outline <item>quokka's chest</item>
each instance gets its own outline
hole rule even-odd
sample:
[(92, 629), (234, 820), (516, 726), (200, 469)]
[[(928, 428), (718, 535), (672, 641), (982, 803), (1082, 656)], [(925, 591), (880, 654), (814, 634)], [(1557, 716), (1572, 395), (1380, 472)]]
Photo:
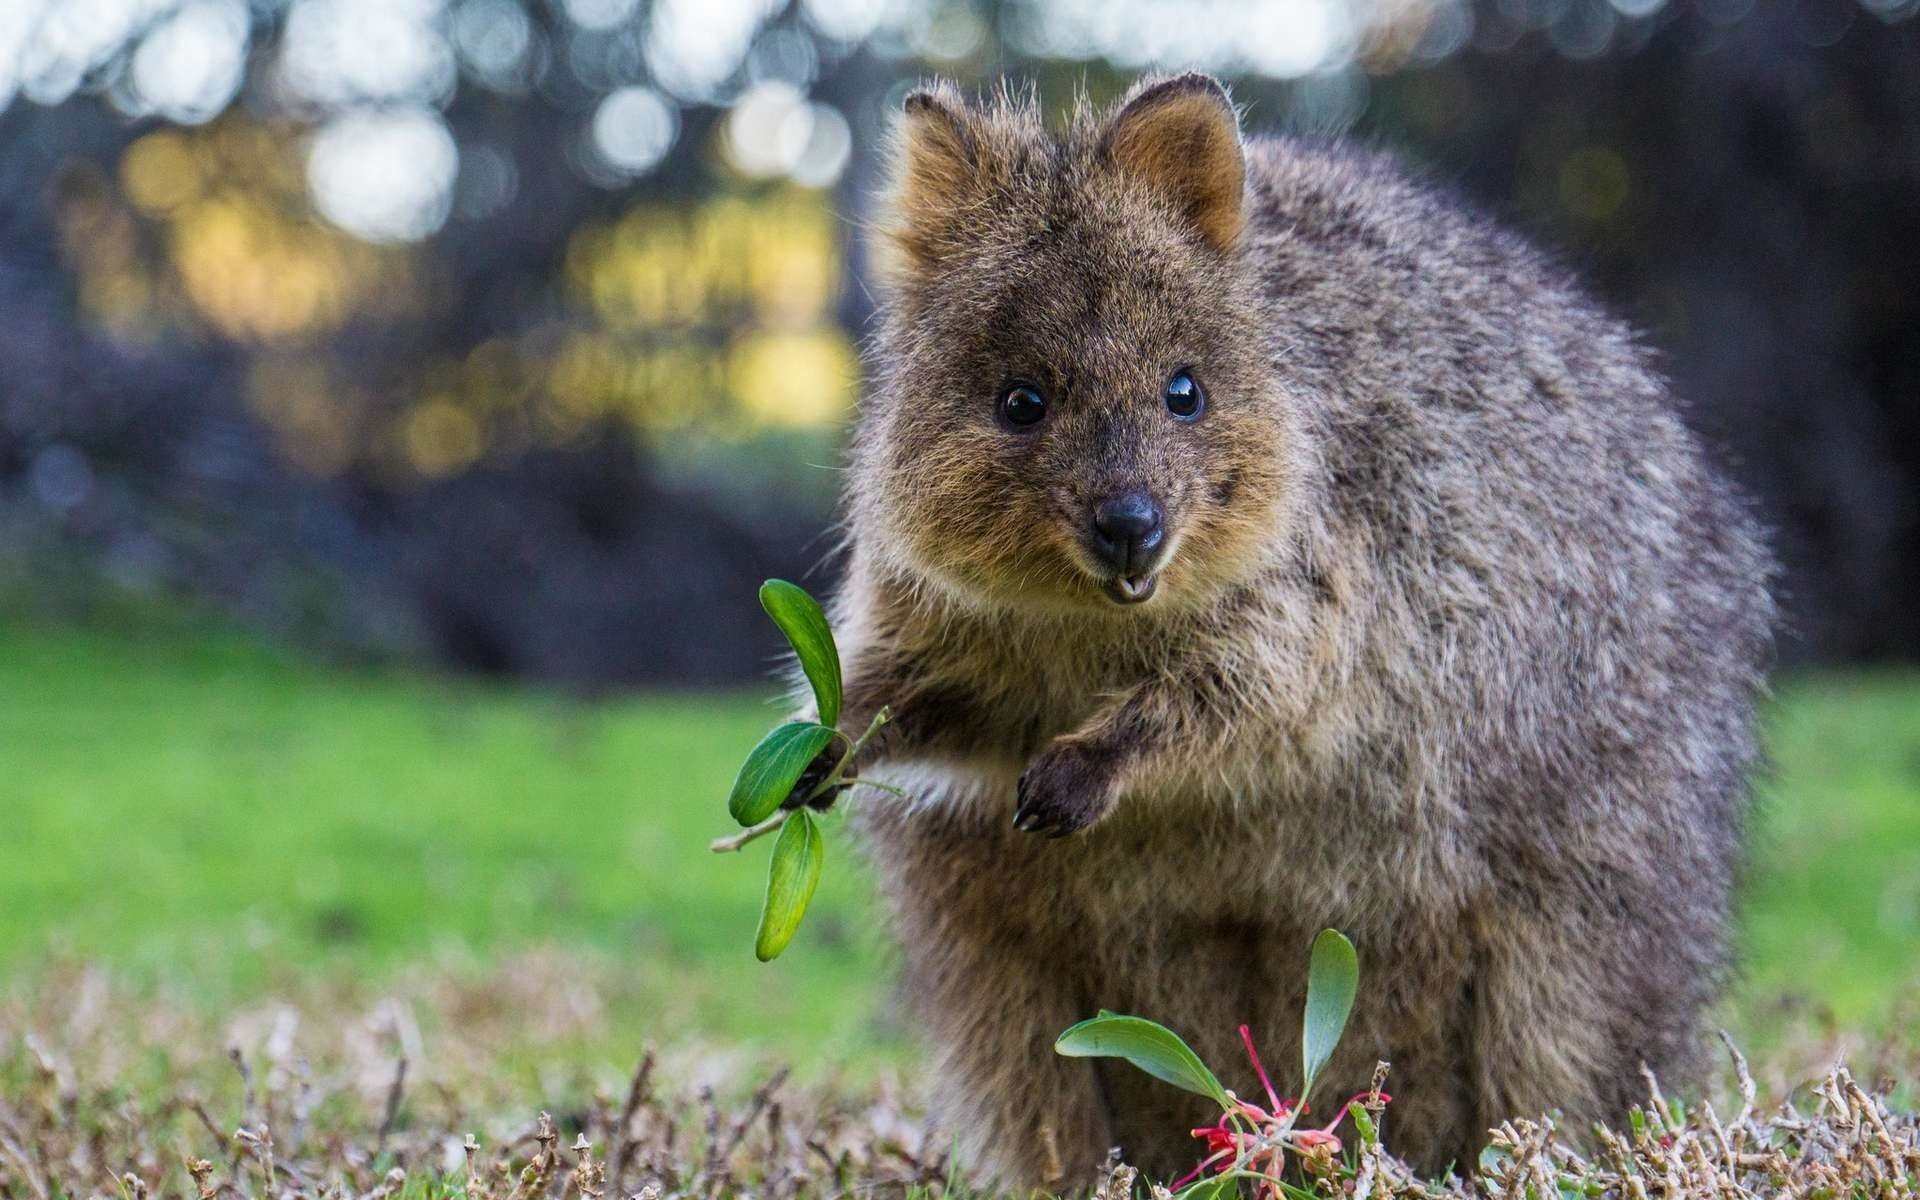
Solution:
[(975, 633), (965, 638), (935, 635), (915, 658), (926, 675), (974, 699), (1005, 722), (1051, 729), (1056, 733), (1069, 731), (1139, 689), (1189, 670), (1191, 655), (1159, 638), (1102, 628), (1094, 631), (1047, 627), (1042, 629)]
[(1389, 846), (1376, 830), (1345, 826), (1293, 806), (1251, 798), (1228, 808), (1210, 800), (1134, 795), (1098, 824), (1062, 839), (1040, 838), (1013, 828), (1015, 763), (984, 760), (894, 763), (885, 775), (914, 799), (874, 799), (862, 816), (878, 858), (964, 879), (968, 889), (997, 895), (988, 908), (1039, 937), (1059, 936), (1067, 946), (1085, 937), (1127, 945), (1142, 937), (1176, 939), (1223, 924), (1263, 927), (1278, 923), (1310, 932), (1328, 926), (1385, 935), (1406, 919), (1432, 922), (1461, 909), (1465, 881), (1417, 845)]

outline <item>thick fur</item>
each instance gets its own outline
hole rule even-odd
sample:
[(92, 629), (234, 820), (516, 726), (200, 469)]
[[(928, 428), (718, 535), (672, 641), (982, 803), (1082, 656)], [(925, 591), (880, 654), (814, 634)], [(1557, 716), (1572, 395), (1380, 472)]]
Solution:
[[(1499, 1119), (1560, 1108), (1572, 1122), (1619, 1114), (1639, 1090), (1641, 1064), (1678, 1080), (1696, 1050), (1697, 1018), (1721, 983), (1771, 621), (1770, 561), (1746, 509), (1705, 463), (1648, 355), (1625, 329), (1528, 247), (1367, 155), (1280, 140), (1245, 140), (1218, 84), (1191, 76), (1144, 85), (1126, 106), (1047, 130), (1032, 103), (935, 89), (909, 100), (883, 232), (889, 286), (850, 472), (851, 565), (835, 607), (854, 727), (885, 703), (896, 713), (862, 771), (906, 788), (911, 800), (865, 793), (856, 808), (904, 947), (905, 985), (938, 1059), (932, 1096), (971, 1163), (1011, 1186), (1082, 1182), (1114, 1147), (1149, 1171), (1179, 1173), (1200, 1153), (1187, 1134), (1209, 1105), (1127, 1068), (1054, 1055), (1057, 1032), (1105, 1006), (1173, 1026), (1244, 1095), (1256, 1095), (1234, 1032), (1243, 1021), (1293, 1084), (1308, 942), (1325, 925), (1354, 938), (1364, 973), (1351, 1027), (1314, 1100), (1324, 1114), (1390, 1059), (1389, 1147), (1432, 1168), (1470, 1160)], [(1113, 603), (1080, 542), (1090, 507), (1115, 487), (1143, 485), (1165, 504), (1173, 551), (1147, 604)], [(995, 400), (1012, 379), (1040, 385), (1053, 406), (1036, 431), (1013, 431), (995, 419)], [(1182, 366), (1205, 384), (1210, 408), (1192, 425), (1170, 418), (1160, 388)], [(1014, 829), (1016, 798), (1047, 813), (1058, 839)]]

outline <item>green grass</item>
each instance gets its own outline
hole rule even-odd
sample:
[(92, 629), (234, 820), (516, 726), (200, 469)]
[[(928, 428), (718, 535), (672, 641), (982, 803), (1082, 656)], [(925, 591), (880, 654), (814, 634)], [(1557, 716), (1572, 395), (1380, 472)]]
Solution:
[(1742, 940), (1748, 978), (1742, 990), (1751, 1002), (1776, 994), (1799, 994), (1829, 1006), (1842, 1025), (1886, 1019), (1894, 998), (1920, 984), (1920, 673), (1875, 672), (1801, 677), (1784, 682), (1768, 715), (1769, 747), (1776, 763), (1772, 778), (1763, 783), (1755, 865), (1746, 900)]
[[(21, 972), (56, 956), (96, 959), (218, 1003), (244, 998), (292, 970), (378, 973), (426, 956), (481, 957), (527, 944), (581, 945), (631, 966), (647, 1036), (704, 1036), (777, 1048), (806, 1062), (872, 1061), (895, 1045), (882, 1024), (886, 956), (861, 873), (839, 824), (829, 827), (829, 870), (806, 928), (777, 965), (756, 965), (750, 951), (768, 844), (715, 858), (704, 843), (727, 828), (724, 799), (735, 765), (778, 712), (762, 696), (678, 695), (586, 703), (536, 691), (383, 672), (333, 670), (283, 657), (235, 634), (135, 624), (135, 632), (0, 626), (0, 972)], [(1789, 990), (1831, 1005), (1843, 1022), (1881, 1021), (1896, 991), (1920, 975), (1920, 676), (1885, 674), (1787, 681), (1770, 716), (1776, 758), (1743, 935), (1749, 959), (1745, 1004)]]
[(678, 1033), (815, 1042), (822, 1057), (870, 1049), (883, 956), (855, 859), (838, 820), (829, 820), (829, 867), (803, 934), (775, 968), (758, 965), (750, 952), (770, 842), (722, 858), (706, 851), (707, 840), (731, 829), (724, 802), (736, 763), (778, 712), (763, 697), (682, 695), (591, 704), (527, 690), (381, 673), (341, 673), (281, 658), (234, 635), (162, 632), (150, 636), (17, 628), (0, 635), (0, 815), (0, 972), (29, 965), (53, 951), (118, 963), (132, 973), (228, 1003), (290, 969), (383, 970), (428, 953), (451, 957), (543, 942), (585, 946), (630, 963), (642, 993)]

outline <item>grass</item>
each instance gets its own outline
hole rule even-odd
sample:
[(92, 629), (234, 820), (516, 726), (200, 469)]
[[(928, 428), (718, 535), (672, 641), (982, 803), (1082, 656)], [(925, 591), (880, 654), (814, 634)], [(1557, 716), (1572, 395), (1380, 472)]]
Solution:
[(730, 828), (723, 802), (735, 765), (777, 711), (755, 696), (679, 696), (590, 703), (504, 687), (376, 673), (337, 673), (283, 659), (237, 636), (164, 630), (150, 636), (15, 628), (0, 637), (0, 735), (8, 762), (0, 778), (0, 972), (56, 955), (109, 962), (135, 977), (183, 989), (216, 1006), (234, 1004), (297, 971), (382, 972), (423, 956), (456, 963), (535, 943), (578, 945), (631, 967), (635, 1007), (656, 1027), (733, 1041), (808, 1044), (823, 1061), (886, 1051), (873, 1014), (883, 955), (849, 844), (830, 840), (831, 865), (803, 936), (771, 975), (750, 954), (768, 845), (723, 858), (707, 853), (707, 839)]
[[(133, 622), (115, 630), (0, 626), (0, 814), (0, 971), (17, 973), (56, 958), (106, 962), (128, 977), (227, 1007), (307, 973), (379, 976), (424, 959), (470, 973), (519, 948), (556, 944), (618, 964), (640, 1037), (679, 1036), (778, 1050), (803, 1066), (888, 1061), (901, 1046), (884, 1016), (885, 952), (863, 879), (840, 828), (829, 828), (829, 870), (806, 929), (777, 965), (760, 967), (749, 953), (767, 846), (716, 859), (703, 846), (726, 827), (724, 795), (737, 761), (778, 712), (762, 695), (678, 695), (586, 702), (532, 690), (379, 671), (339, 671), (289, 659), (235, 634), (165, 622)], [(1758, 1027), (1779, 995), (1801, 996), (1851, 1027), (1885, 1021), (1894, 995), (1920, 975), (1920, 675), (1891, 673), (1787, 680), (1768, 715), (1778, 772), (1769, 784), (1742, 936), (1749, 968), (1736, 1017)]]
[(1797, 992), (1829, 1006), (1842, 1024), (1873, 1021), (1887, 1016), (1890, 997), (1920, 981), (1920, 676), (1909, 672), (1813, 675), (1786, 681), (1769, 713), (1769, 744), (1777, 767), (1761, 790), (1762, 818), (1742, 930), (1750, 997)]
[[(724, 795), (737, 761), (778, 712), (760, 695), (679, 695), (586, 702), (536, 690), (313, 665), (191, 621), (142, 619), (102, 629), (0, 627), (0, 1198), (357, 1196), (367, 1200), (592, 1200), (602, 1196), (964, 1195), (938, 1134), (922, 1127), (902, 1039), (886, 1018), (886, 955), (862, 874), (833, 826), (832, 865), (803, 935), (776, 965), (759, 966), (749, 952), (767, 847), (716, 859), (704, 844), (725, 826)], [(1920, 1163), (1912, 1086), (1920, 1071), (1909, 986), (1920, 974), (1920, 675), (1881, 673), (1788, 679), (1767, 716), (1774, 755), (1742, 930), (1748, 972), (1728, 1015), (1753, 1046), (1762, 1103), (1750, 1110), (1731, 1070), (1711, 1094), (1719, 1109), (1656, 1104), (1610, 1142), (1580, 1153), (1546, 1125), (1516, 1122), (1501, 1131), (1480, 1195), (1910, 1195)], [(1427, 1187), (1377, 1149), (1354, 1153), (1301, 1195), (1465, 1196), (1465, 1186)], [(1828, 1067), (1846, 1055), (1865, 1086)]]
[[(593, 965), (559, 956), (538, 961), (504, 958), (490, 974), (465, 979), (414, 970), (380, 987), (302, 983), (261, 1009), (222, 1020), (124, 989), (98, 971), (51, 971), (0, 998), (0, 1195), (20, 1200), (118, 1196), (125, 1200), (630, 1200), (894, 1196), (908, 1200), (980, 1200), (941, 1132), (927, 1127), (914, 1094), (882, 1081), (793, 1082), (783, 1071), (700, 1053), (647, 1053), (630, 1069), (555, 1065), (532, 1080), (499, 1068), (501, 1044), (541, 1044), (606, 1016), (584, 1000), (608, 987)], [(1548, 1118), (1503, 1122), (1473, 1181), (1422, 1179), (1392, 1157), (1394, 1109), (1367, 1102), (1384, 1143), (1341, 1125), (1344, 1146), (1288, 1156), (1288, 1189), (1262, 1189), (1260, 1200), (1572, 1200), (1577, 1197), (1694, 1200), (1782, 1196), (1909, 1200), (1920, 1181), (1920, 1127), (1909, 1101), (1886, 1097), (1871, 1080), (1883, 1072), (1914, 1079), (1920, 1048), (1908, 1035), (1857, 1055), (1861, 1082), (1833, 1062), (1832, 1042), (1779, 1047), (1758, 1081), (1732, 1063), (1710, 1092), (1683, 1107), (1656, 1092), (1615, 1131), (1578, 1144)], [(1097, 1191), (1097, 1200), (1165, 1199), (1120, 1166)], [(1771, 1081), (1780, 1074), (1813, 1084), (1785, 1090)]]

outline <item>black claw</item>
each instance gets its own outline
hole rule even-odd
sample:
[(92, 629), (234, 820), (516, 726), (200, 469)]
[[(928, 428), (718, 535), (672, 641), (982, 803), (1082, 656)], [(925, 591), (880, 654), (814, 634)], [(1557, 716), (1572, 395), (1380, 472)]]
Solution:
[(827, 777), (838, 761), (834, 747), (829, 746), (804, 769), (781, 805), (782, 809), (794, 809), (804, 806), (820, 812), (825, 812), (831, 809), (841, 794), (848, 790), (848, 785), (839, 784), (816, 796), (811, 794)]
[(1033, 784), (1027, 776), (1022, 776), (1016, 788), (1016, 810), (1013, 820), (1014, 827), (1020, 831), (1053, 839), (1069, 836), (1088, 823), (1076, 813), (1062, 811), (1044, 795), (1036, 795)]

